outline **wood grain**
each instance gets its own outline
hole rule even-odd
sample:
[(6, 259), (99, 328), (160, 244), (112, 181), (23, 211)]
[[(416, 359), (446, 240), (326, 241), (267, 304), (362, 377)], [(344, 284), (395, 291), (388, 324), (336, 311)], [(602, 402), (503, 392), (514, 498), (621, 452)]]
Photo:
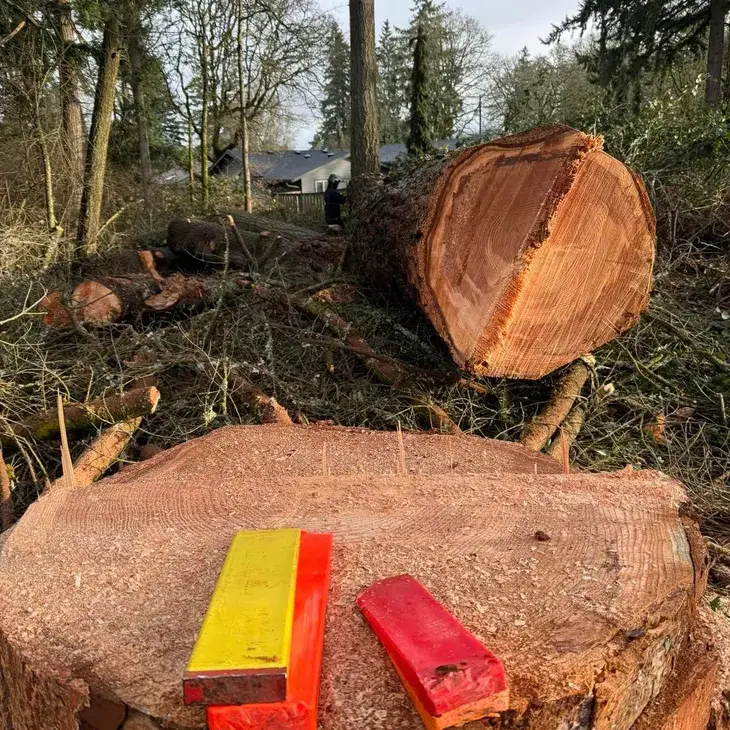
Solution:
[[(610, 475), (533, 472), (547, 462), (557, 471), (560, 466), (519, 446), (466, 437), (402, 435), (407, 475), (396, 475), (399, 453), (396, 435), (358, 430), (269, 426), (221, 429), (87, 487), (53, 492), (33, 504), (4, 540), (0, 552), (0, 645), (12, 646), (16, 659), (9, 665), (0, 651), (0, 685), (15, 681), (17, 663), (33, 668), (39, 681), (59, 672), (95, 689), (101, 685), (127, 706), (141, 708), (164, 727), (205, 728), (206, 709), (183, 705), (179, 683), (232, 536), (237, 530), (291, 527), (334, 534), (331, 592), (328, 604), (319, 717), (319, 730), (416, 730), (423, 727), (386, 654), (355, 606), (356, 594), (375, 581), (398, 573), (410, 573), (502, 660), (510, 680), (510, 711), (493, 726), (526, 728), (587, 727), (595, 710), (613, 730), (629, 730), (633, 717), (660, 692), (696, 619), (695, 566), (703, 566), (702, 544), (694, 541), (694, 524), (683, 523), (678, 510), (685, 498), (679, 484), (657, 473), (625, 471)], [(23, 710), (25, 691), (2, 695), (0, 705), (14, 730), (37, 730)], [(322, 441), (327, 441), (328, 476), (322, 474)], [(505, 469), (506, 462), (523, 470), (516, 475)], [(534, 537), (539, 530), (551, 538), (545, 542)]]

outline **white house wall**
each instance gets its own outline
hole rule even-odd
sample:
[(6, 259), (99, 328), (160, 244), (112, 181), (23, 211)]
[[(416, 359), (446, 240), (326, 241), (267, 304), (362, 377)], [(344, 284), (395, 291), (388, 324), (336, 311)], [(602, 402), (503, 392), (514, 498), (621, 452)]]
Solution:
[(351, 178), (351, 165), (348, 159), (333, 160), (322, 166), (312, 171), (307, 173), (301, 177), (301, 189), (302, 193), (312, 193), (317, 192), (316, 185), (316, 181), (326, 181), (331, 174), (336, 174), (343, 180), (339, 187), (344, 190)]

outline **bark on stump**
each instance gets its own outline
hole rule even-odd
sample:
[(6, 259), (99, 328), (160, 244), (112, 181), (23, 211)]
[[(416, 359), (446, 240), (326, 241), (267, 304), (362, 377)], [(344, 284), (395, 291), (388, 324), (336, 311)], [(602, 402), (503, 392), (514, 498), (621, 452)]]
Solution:
[[(0, 559), (0, 728), (74, 730), (81, 708), (99, 696), (117, 713), (119, 704), (143, 710), (162, 727), (204, 728), (205, 710), (182, 704), (181, 677), (234, 531), (239, 529), (293, 526), (336, 534), (318, 723), (321, 730), (421, 729), (422, 725), (382, 647), (354, 607), (356, 592), (377, 579), (401, 573), (412, 573), (504, 662), (510, 681), (510, 710), (489, 723), (475, 723), (473, 728), (628, 730), (668, 684), (696, 624), (707, 564), (695, 525), (678, 515), (685, 494), (675, 481), (653, 472), (560, 475), (557, 463), (517, 445), (462, 436), (377, 433), (352, 429), (263, 426), (226, 428), (176, 448), (89, 487), (53, 491), (34, 504), (2, 542)], [(690, 694), (706, 697), (692, 680)]]
[(647, 303), (654, 255), (655, 219), (642, 182), (631, 170), (601, 150), (602, 141), (565, 126), (550, 126), (507, 137), (428, 162), (357, 203), (350, 256), (350, 267), (365, 274), (375, 286), (401, 288), (418, 303), (449, 347), (456, 363), (479, 375), (538, 378), (605, 343), (632, 326)]

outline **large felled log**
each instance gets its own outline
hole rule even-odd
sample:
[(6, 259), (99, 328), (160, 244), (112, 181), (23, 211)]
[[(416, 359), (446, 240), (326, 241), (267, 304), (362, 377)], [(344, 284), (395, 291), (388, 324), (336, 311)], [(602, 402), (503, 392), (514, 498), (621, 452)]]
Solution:
[[(54, 491), (31, 506), (0, 547), (0, 715), (13, 730), (37, 730), (50, 717), (71, 718), (61, 727), (70, 729), (79, 701), (106, 691), (106, 698), (143, 711), (162, 727), (205, 728), (205, 710), (182, 704), (181, 678), (235, 530), (292, 526), (335, 535), (318, 727), (324, 730), (399, 728), (413, 730), (423, 727), (384, 651), (354, 607), (357, 592), (378, 579), (405, 573), (415, 576), (454, 616), (502, 659), (509, 678), (510, 710), (490, 722), (490, 728), (628, 730), (668, 683), (695, 626), (706, 566), (696, 527), (678, 514), (685, 495), (677, 483), (653, 472), (561, 475), (554, 461), (514, 444), (460, 436), (375, 433), (365, 430), (269, 426), (226, 428), (166, 452), (86, 488)], [(80, 689), (76, 694), (64, 688), (73, 680)]]
[(232, 227), (219, 218), (187, 219), (175, 219), (168, 225), (167, 244), (172, 251), (191, 260), (222, 265), (228, 250), (229, 265), (233, 268), (251, 268), (251, 262), (243, 247), (253, 255), (256, 267), (262, 270), (266, 263), (276, 256), (285, 255), (305, 262), (334, 265), (339, 262), (344, 247), (343, 238), (288, 224), (283, 221), (247, 214), (234, 214), (227, 217), (235, 223)]
[(538, 378), (600, 345), (632, 326), (646, 305), (653, 262), (655, 219), (642, 182), (631, 170), (601, 150), (601, 140), (564, 126), (550, 126), (507, 137), (426, 163), (404, 177), (358, 201), (351, 245), (351, 267), (366, 274), (375, 286), (400, 287), (418, 303), (448, 345), (456, 362), (480, 375)]
[[(82, 432), (98, 426), (117, 423), (154, 413), (160, 397), (158, 389), (154, 387), (133, 389), (120, 394), (116, 393), (83, 403), (66, 403), (63, 408), (66, 429), (70, 433)], [(4, 447), (13, 445), (15, 438), (26, 438), (40, 440), (48, 440), (59, 436), (59, 422), (57, 409), (51, 409), (30, 417), (20, 423), (12, 424), (13, 434), (0, 433), (0, 443)]]

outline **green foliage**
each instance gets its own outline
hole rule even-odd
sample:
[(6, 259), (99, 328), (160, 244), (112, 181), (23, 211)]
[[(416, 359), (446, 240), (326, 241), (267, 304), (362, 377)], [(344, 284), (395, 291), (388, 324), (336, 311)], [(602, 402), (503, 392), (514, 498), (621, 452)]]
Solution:
[(415, 156), (421, 156), (427, 154), (432, 148), (431, 121), (429, 117), (431, 109), (429, 102), (431, 86), (430, 81), (427, 32), (423, 26), (419, 26), (414, 46), (413, 65), (411, 80), (411, 111), (409, 123), (409, 134), (407, 142), (408, 154)]
[(637, 111), (641, 102), (641, 76), (647, 71), (661, 71), (686, 61), (688, 57), (704, 49), (706, 32), (710, 19), (710, 3), (706, 0), (582, 0), (577, 14), (568, 18), (552, 32), (551, 40), (557, 40), (563, 32), (596, 28), (598, 32), (597, 41), (585, 52), (580, 54), (580, 60), (597, 84), (612, 91), (617, 102), (630, 104)]
[(387, 19), (383, 25), (377, 49), (377, 58), (379, 71), (378, 88), (378, 96), (381, 144), (399, 143), (406, 135), (404, 119), (403, 91), (408, 85), (408, 72), (407, 53), (398, 30), (393, 29)]
[(349, 147), (351, 110), (350, 91), (350, 48), (337, 22), (332, 21), (327, 45), (327, 65), (324, 81), (324, 96), (321, 102), (322, 121), (312, 143), (314, 147), (341, 149)]
[(413, 93), (410, 79), (412, 71), (412, 48), (416, 40), (419, 26), (423, 28), (426, 44), (425, 53), (428, 59), (428, 117), (433, 139), (448, 139), (475, 130), (480, 96), (484, 94), (488, 85), (488, 76), (493, 59), (490, 46), (492, 39), (479, 22), (460, 11), (448, 9), (443, 3), (437, 3), (432, 0), (416, 0), (408, 28), (401, 29), (385, 24), (378, 45), (379, 83), (379, 102), (381, 118), (381, 142), (388, 143), (403, 141), (408, 129), (408, 121)]

